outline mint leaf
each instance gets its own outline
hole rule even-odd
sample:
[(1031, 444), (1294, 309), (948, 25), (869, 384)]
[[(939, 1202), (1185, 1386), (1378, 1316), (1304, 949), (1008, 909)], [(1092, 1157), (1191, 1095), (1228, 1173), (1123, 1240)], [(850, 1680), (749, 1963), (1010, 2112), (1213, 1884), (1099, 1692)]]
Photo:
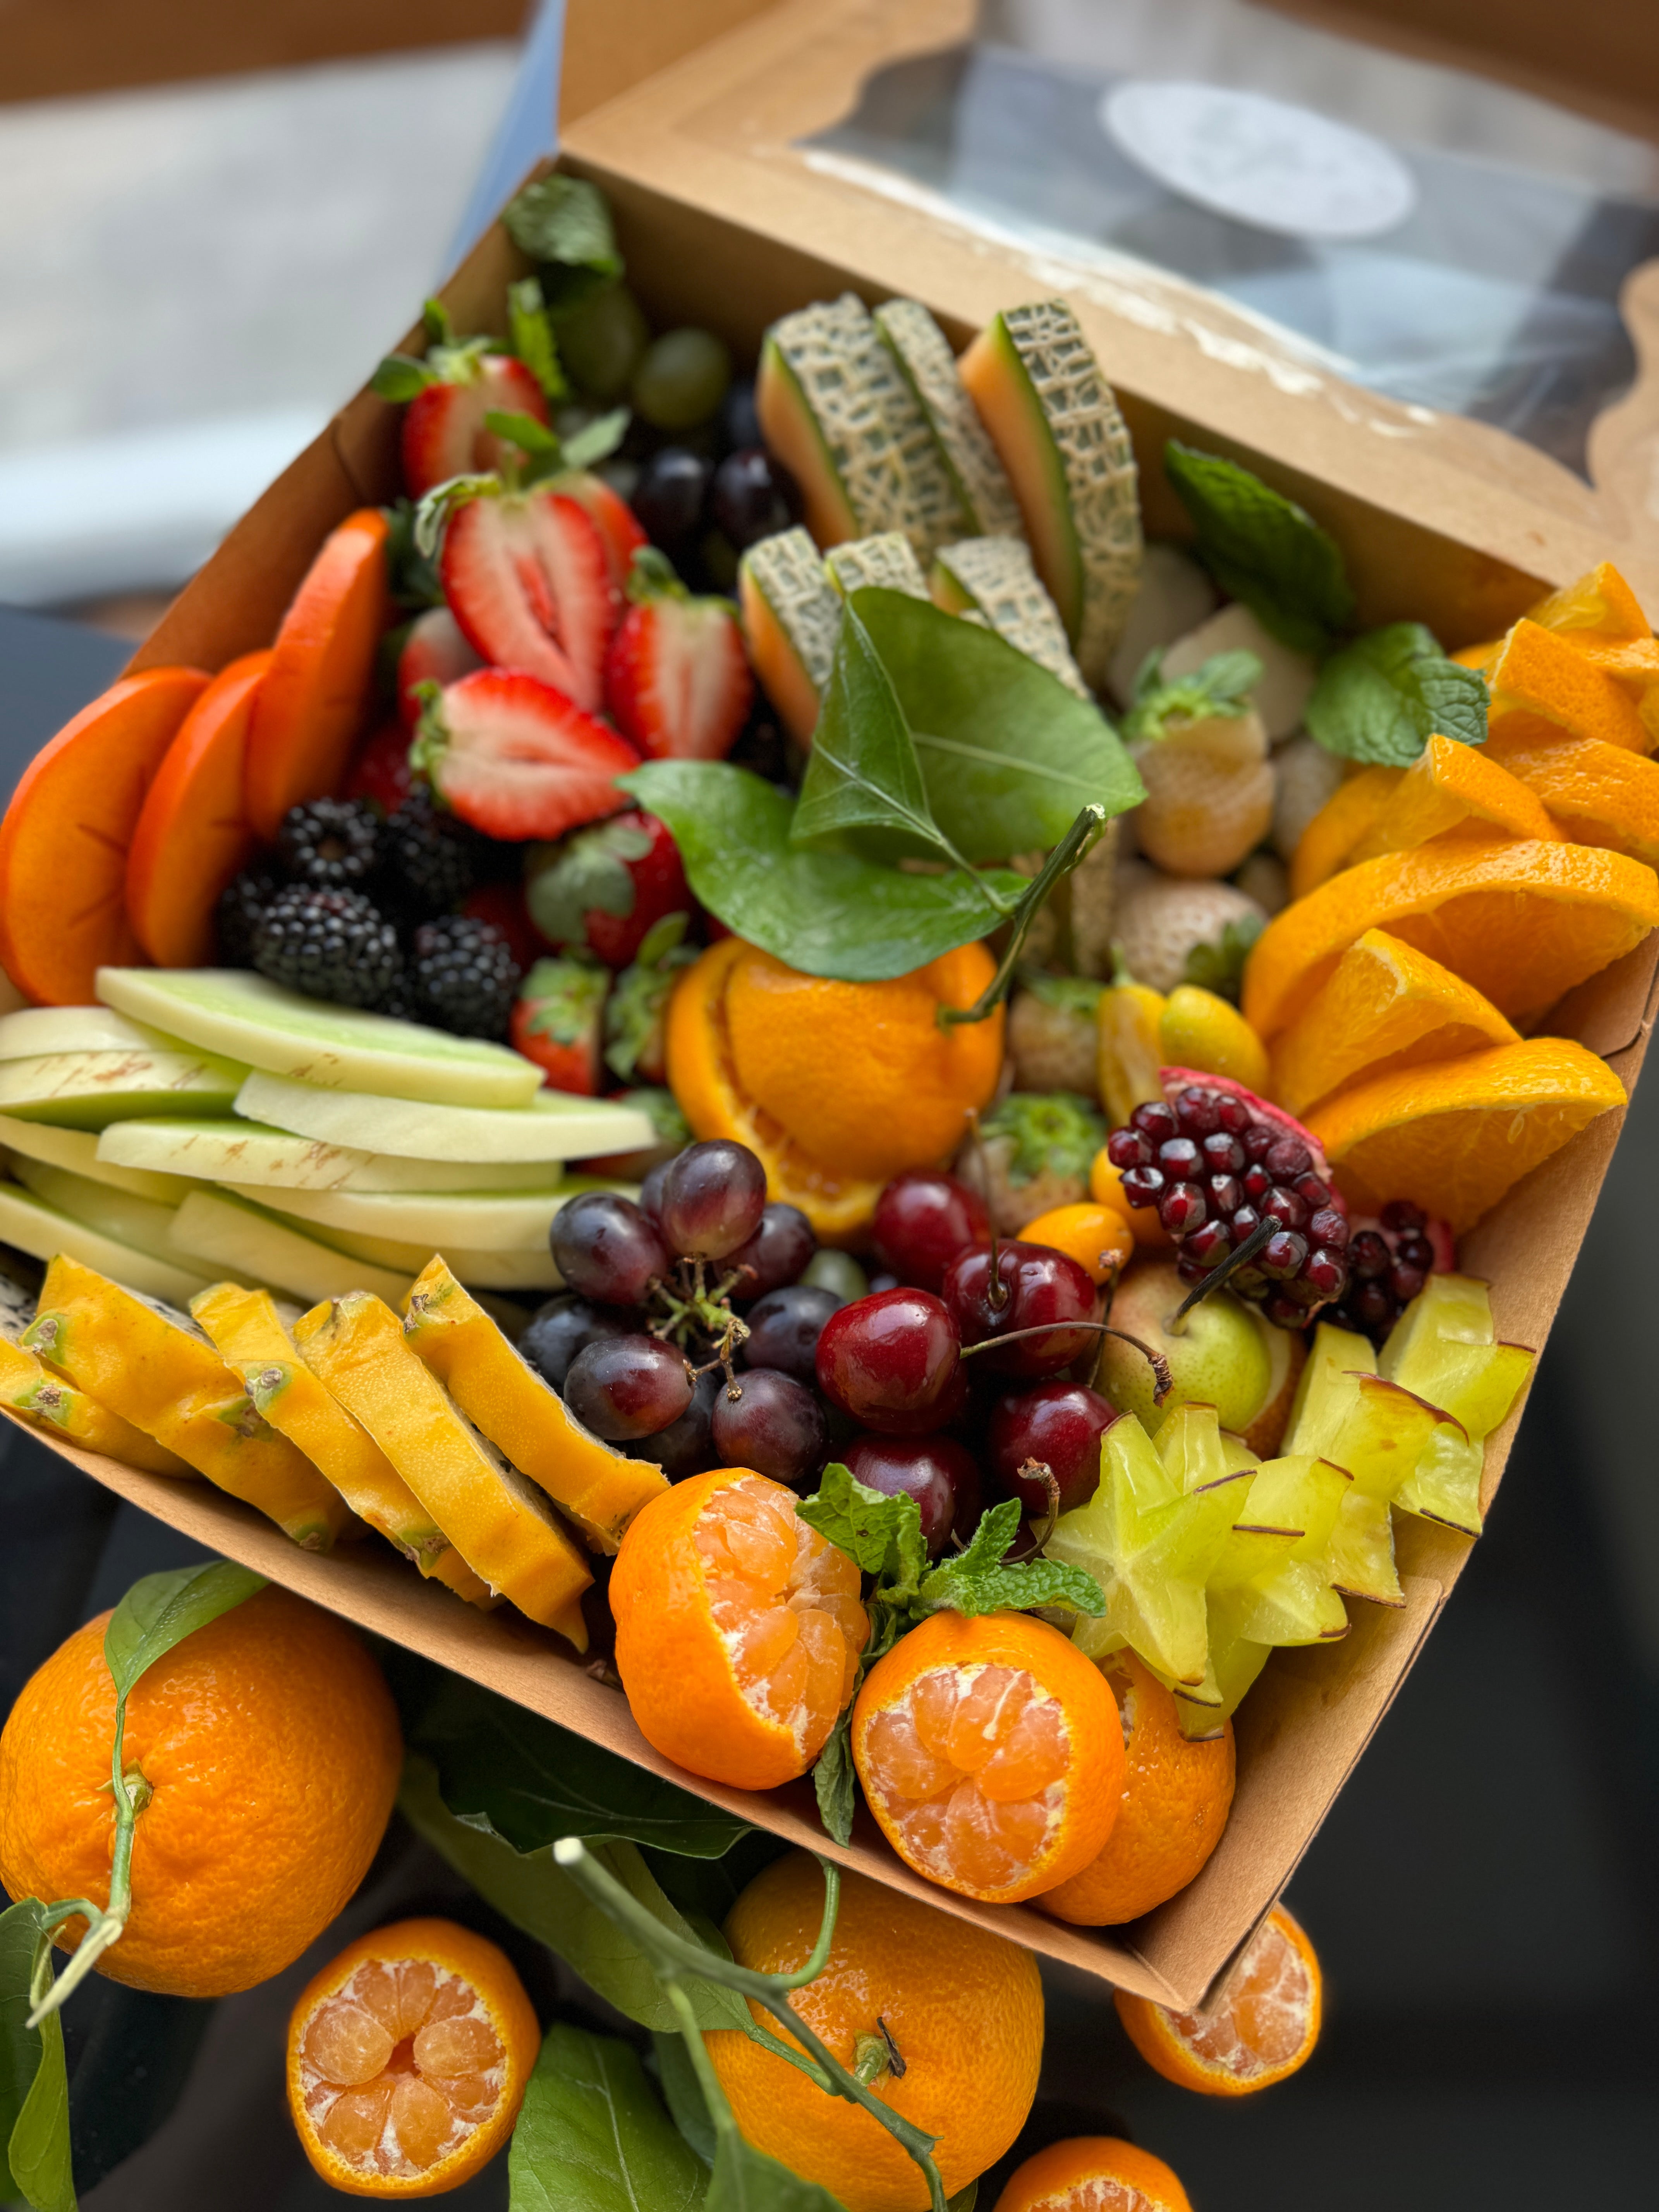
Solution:
[(370, 381), (370, 388), (383, 399), (395, 404), (407, 404), (437, 379), (435, 373), (425, 362), (408, 356), (394, 354), (382, 360)]
[(642, 808), (663, 819), (674, 835), (696, 898), (737, 934), (804, 973), (848, 981), (878, 981), (903, 975), (994, 929), (1006, 918), (998, 899), (1015, 903), (1027, 885), (1010, 871), (933, 876), (905, 872), (847, 854), (791, 846), (793, 808), (789, 795), (749, 771), (727, 763), (664, 759), (647, 763), (617, 780)]
[(560, 315), (569, 312), (622, 276), (624, 264), (617, 246), (608, 204), (598, 188), (586, 179), (556, 174), (541, 179), (519, 192), (501, 217), (511, 238), (528, 256), (547, 265), (544, 284), (549, 307)]
[(1449, 659), (1425, 625), (1400, 622), (1366, 634), (1325, 661), (1304, 711), (1307, 729), (1328, 750), (1368, 765), (1408, 766), (1419, 757), (1430, 736), (1438, 734), (1470, 745), (1483, 743), (1486, 735), (1487, 689), (1484, 676)]
[(680, 2133), (653, 2091), (635, 2048), (620, 2039), (555, 2021), (546, 2030), (512, 2138), (507, 2160), (511, 2212), (699, 2212), (708, 2180), (708, 2169)]
[(572, 471), (585, 471), (610, 456), (622, 443), (631, 419), (631, 410), (623, 406), (600, 416), (574, 432), (563, 442), (563, 465)]
[(1246, 605), (1273, 635), (1295, 650), (1318, 654), (1352, 621), (1354, 603), (1340, 549), (1304, 510), (1236, 463), (1170, 440), (1164, 450), (1165, 472), (1194, 525), (1197, 551), (1224, 590)]
[(859, 1483), (844, 1464), (837, 1462), (825, 1467), (817, 1492), (797, 1503), (798, 1516), (854, 1561), (862, 1571), (914, 1589), (926, 1557), (917, 1505), (912, 1498), (882, 1494)]
[(143, 1577), (127, 1591), (110, 1619), (103, 1639), (104, 1656), (119, 1700), (124, 1701), (142, 1675), (182, 1640), (266, 1587), (266, 1578), (236, 1563), (222, 1561)]
[(969, 1616), (1059, 1605), (1093, 1617), (1104, 1613), (1106, 1600), (1094, 1578), (1080, 1568), (1042, 1558), (1027, 1560), (1001, 1564), (974, 1575), (965, 1573), (962, 1559), (944, 1563), (924, 1580), (919, 1595), (931, 1610), (950, 1610)]
[(569, 388), (560, 363), (540, 282), (533, 276), (512, 283), (507, 289), (509, 340), (514, 353), (523, 362), (550, 401), (568, 398)]
[(1196, 943), (1189, 950), (1183, 968), (1182, 981), (1237, 1005), (1241, 992), (1243, 969), (1249, 953), (1267, 925), (1259, 915), (1250, 915), (1226, 922), (1218, 940)]

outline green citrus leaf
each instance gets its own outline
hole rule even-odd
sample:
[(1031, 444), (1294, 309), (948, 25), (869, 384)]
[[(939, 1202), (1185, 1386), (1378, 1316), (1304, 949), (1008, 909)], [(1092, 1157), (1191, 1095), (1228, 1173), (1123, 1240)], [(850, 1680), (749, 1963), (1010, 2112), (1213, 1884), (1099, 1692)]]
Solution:
[(650, 2085), (636, 2051), (626, 2042), (556, 2021), (547, 2029), (512, 2138), (508, 2163), (509, 2212), (696, 2212), (709, 2179), (708, 2170), (678, 2130)]
[(860, 829), (895, 833), (899, 849), (960, 866), (961, 856), (939, 833), (928, 805), (911, 732), (890, 678), (855, 607), (850, 605), (843, 614), (830, 680), (790, 832), (792, 843), (810, 843)]
[(119, 1699), (124, 1701), (145, 1671), (188, 1636), (265, 1588), (267, 1579), (234, 1562), (222, 1561), (152, 1575), (133, 1584), (116, 1608), (104, 1632), (104, 1655)]
[(715, 2132), (703, 2092), (687, 2049), (684, 2034), (655, 2033), (652, 2038), (665, 2103), (678, 2129), (705, 2166), (712, 2166), (716, 2148)]
[(844, 1847), (850, 1842), (857, 1799), (857, 1779), (850, 1749), (851, 1705), (840, 1715), (811, 1771), (819, 1817), (826, 1832)]
[(584, 179), (554, 174), (524, 187), (506, 209), (502, 220), (514, 243), (534, 259), (568, 268), (586, 270), (607, 281), (620, 277), (623, 268), (606, 201), (597, 187)]
[(719, 2134), (713, 2171), (704, 2205), (704, 2212), (846, 2212), (842, 2202), (817, 2184), (804, 2179), (754, 2148), (732, 2127)]
[(31, 1985), (35, 1956), (46, 1923), (41, 1901), (27, 1898), (0, 1914), (0, 2184), (5, 2184), (7, 2202), (20, 2201), (35, 2212), (73, 2212), (76, 2201), (72, 2179), (67, 2082), (61, 2021), (55, 2012), (33, 2030), (24, 2026), (32, 2007)]

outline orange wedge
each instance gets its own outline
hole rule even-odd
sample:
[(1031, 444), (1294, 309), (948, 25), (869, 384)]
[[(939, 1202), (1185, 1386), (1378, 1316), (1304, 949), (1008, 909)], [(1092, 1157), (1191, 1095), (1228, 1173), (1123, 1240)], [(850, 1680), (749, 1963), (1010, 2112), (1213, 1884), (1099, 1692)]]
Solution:
[(1488, 668), (1503, 650), (1504, 639), (1496, 639), (1477, 645), (1459, 649), (1449, 655), (1450, 659), (1459, 665), (1482, 672)]
[(1617, 853), (1555, 841), (1455, 839), (1407, 853), (1389, 854), (1347, 870), (1276, 915), (1259, 939), (1246, 962), (1243, 1012), (1260, 1036), (1273, 1038), (1298, 1016), (1347, 950), (1368, 928), (1381, 928), (1449, 967), (1523, 1030), (1535, 1024), (1565, 992), (1633, 948), (1659, 923), (1659, 878), (1652, 869)]
[(1573, 583), (1549, 595), (1528, 611), (1528, 619), (1547, 629), (1567, 635), (1576, 644), (1590, 636), (1603, 642), (1621, 640), (1651, 641), (1653, 629), (1631, 586), (1612, 563), (1602, 562)]
[(1524, 617), (1514, 625), (1487, 673), (1492, 693), (1488, 724), (1493, 736), (1516, 735), (1541, 721), (1573, 736), (1593, 738), (1643, 753), (1652, 750), (1655, 737), (1646, 727), (1638, 706), (1613, 677), (1592, 663), (1566, 636)]
[(1362, 770), (1340, 786), (1302, 834), (1291, 867), (1291, 899), (1301, 899), (1347, 865), (1355, 844), (1375, 825), (1407, 772), (1395, 768), (1374, 767)]
[(1349, 866), (1385, 853), (1419, 847), (1436, 837), (1463, 829), (1488, 835), (1492, 828), (1519, 837), (1552, 841), (1559, 835), (1540, 799), (1522, 781), (1477, 749), (1435, 734), (1347, 856)]
[(1623, 852), (1650, 866), (1659, 867), (1659, 763), (1625, 748), (1591, 738), (1558, 738), (1541, 744), (1493, 739), (1495, 757), (1510, 775), (1529, 787), (1567, 836), (1580, 843)]
[(1297, 1118), (1356, 1079), (1372, 1078), (1518, 1041), (1516, 1030), (1480, 994), (1441, 963), (1380, 929), (1370, 929), (1344, 953), (1332, 975), (1279, 1040), (1273, 1057), (1270, 1096)]
[(1346, 1195), (1358, 1211), (1374, 1212), (1389, 1199), (1408, 1199), (1449, 1222), (1455, 1235), (1464, 1234), (1517, 1182), (1598, 1116), (1626, 1103), (1625, 1088), (1603, 1060), (1575, 1041), (1545, 1037), (1505, 1045), (1437, 1065), (1387, 1074), (1349, 1090), (1308, 1117)]

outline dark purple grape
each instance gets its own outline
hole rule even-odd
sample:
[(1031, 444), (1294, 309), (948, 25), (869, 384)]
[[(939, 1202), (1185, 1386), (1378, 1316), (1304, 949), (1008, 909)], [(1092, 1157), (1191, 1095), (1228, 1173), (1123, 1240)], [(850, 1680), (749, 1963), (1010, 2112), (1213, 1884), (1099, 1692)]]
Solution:
[(1176, 1137), (1181, 1132), (1174, 1109), (1164, 1101), (1152, 1101), (1142, 1103), (1134, 1109), (1130, 1118), (1131, 1125), (1156, 1145)]
[(570, 1363), (591, 1342), (635, 1334), (637, 1324), (632, 1316), (617, 1314), (578, 1297), (565, 1295), (548, 1301), (534, 1313), (519, 1341), (520, 1352), (555, 1390), (562, 1392)]
[(567, 1285), (581, 1296), (613, 1306), (638, 1306), (645, 1304), (653, 1283), (670, 1274), (670, 1256), (656, 1228), (639, 1206), (617, 1192), (584, 1192), (559, 1208), (553, 1218), (550, 1236), (551, 1255)]
[(732, 1385), (722, 1387), (715, 1396), (711, 1423), (713, 1444), (720, 1464), (750, 1468), (776, 1481), (794, 1485), (815, 1475), (823, 1462), (827, 1440), (824, 1410), (814, 1393), (793, 1376), (774, 1369), (750, 1368), (739, 1372)]
[(1360, 1284), (1352, 1300), (1353, 1310), (1363, 1329), (1379, 1329), (1391, 1322), (1394, 1317), (1394, 1302), (1388, 1290), (1379, 1282), (1366, 1281)]
[(744, 1271), (730, 1295), (738, 1304), (757, 1299), (781, 1287), (796, 1282), (813, 1256), (817, 1243), (809, 1220), (799, 1208), (781, 1201), (765, 1205), (758, 1227), (745, 1243), (723, 1261), (723, 1272)]
[(675, 1155), (657, 1164), (646, 1175), (640, 1187), (639, 1206), (654, 1224), (660, 1228), (662, 1187), (669, 1168), (672, 1165)]
[(690, 1402), (678, 1419), (659, 1431), (622, 1444), (621, 1449), (629, 1456), (658, 1464), (671, 1482), (679, 1481), (717, 1464), (712, 1438), (712, 1414), (716, 1395), (724, 1386), (724, 1376), (719, 1369), (711, 1369), (696, 1376)]
[(720, 1261), (734, 1253), (757, 1231), (766, 1204), (766, 1173), (756, 1153), (733, 1139), (719, 1139), (690, 1145), (666, 1164), (657, 1200), (662, 1238), (673, 1254), (683, 1258)]
[(750, 1334), (743, 1348), (743, 1358), (750, 1367), (776, 1369), (808, 1385), (815, 1380), (817, 1340), (828, 1318), (845, 1303), (835, 1293), (807, 1283), (788, 1285), (769, 1293), (750, 1308), (746, 1316)]
[(668, 446), (652, 456), (643, 467), (630, 504), (638, 520), (652, 543), (671, 550), (687, 544), (700, 524), (714, 471), (709, 459), (680, 447)]
[(1133, 1127), (1122, 1127), (1112, 1132), (1106, 1147), (1110, 1164), (1121, 1171), (1149, 1164), (1153, 1158), (1151, 1140)]
[(968, 1534), (978, 1520), (981, 1486), (979, 1466), (964, 1445), (943, 1434), (933, 1433), (908, 1439), (866, 1433), (854, 1438), (841, 1455), (856, 1480), (884, 1496), (908, 1495), (917, 1503), (922, 1536), (931, 1557), (939, 1555), (956, 1526), (960, 1530), (966, 1507), (971, 1514)]
[(762, 446), (763, 441), (752, 380), (737, 379), (730, 385), (719, 412), (718, 430), (722, 447), (728, 451)]
[(1430, 1241), (1424, 1236), (1413, 1234), (1401, 1237), (1396, 1248), (1395, 1258), (1399, 1262), (1427, 1273), (1432, 1271), (1434, 1261), (1434, 1249)]
[(573, 1359), (565, 1380), (564, 1400), (570, 1413), (599, 1437), (609, 1441), (624, 1441), (653, 1436), (679, 1419), (692, 1401), (692, 1376), (684, 1356), (672, 1346), (646, 1334), (630, 1334), (592, 1342)]
[(710, 511), (714, 522), (739, 551), (792, 526), (799, 501), (792, 478), (763, 447), (751, 446), (729, 453), (715, 471), (710, 498)]

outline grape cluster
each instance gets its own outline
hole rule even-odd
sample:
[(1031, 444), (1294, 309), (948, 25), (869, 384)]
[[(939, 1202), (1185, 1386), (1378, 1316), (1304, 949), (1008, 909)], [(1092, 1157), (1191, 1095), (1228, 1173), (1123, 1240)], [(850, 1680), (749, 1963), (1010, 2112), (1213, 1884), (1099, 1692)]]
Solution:
[(1107, 1156), (1120, 1173), (1124, 1196), (1133, 1208), (1156, 1207), (1159, 1221), (1177, 1245), (1181, 1279), (1194, 1285), (1240, 1247), (1266, 1221), (1278, 1225), (1250, 1259), (1226, 1279), (1229, 1290), (1262, 1306), (1271, 1321), (1291, 1330), (1305, 1328), (1320, 1308), (1342, 1300), (1352, 1279), (1346, 1211), (1319, 1173), (1310, 1147), (1280, 1118), (1237, 1091), (1190, 1085), (1173, 1100), (1144, 1103), (1108, 1139)]

